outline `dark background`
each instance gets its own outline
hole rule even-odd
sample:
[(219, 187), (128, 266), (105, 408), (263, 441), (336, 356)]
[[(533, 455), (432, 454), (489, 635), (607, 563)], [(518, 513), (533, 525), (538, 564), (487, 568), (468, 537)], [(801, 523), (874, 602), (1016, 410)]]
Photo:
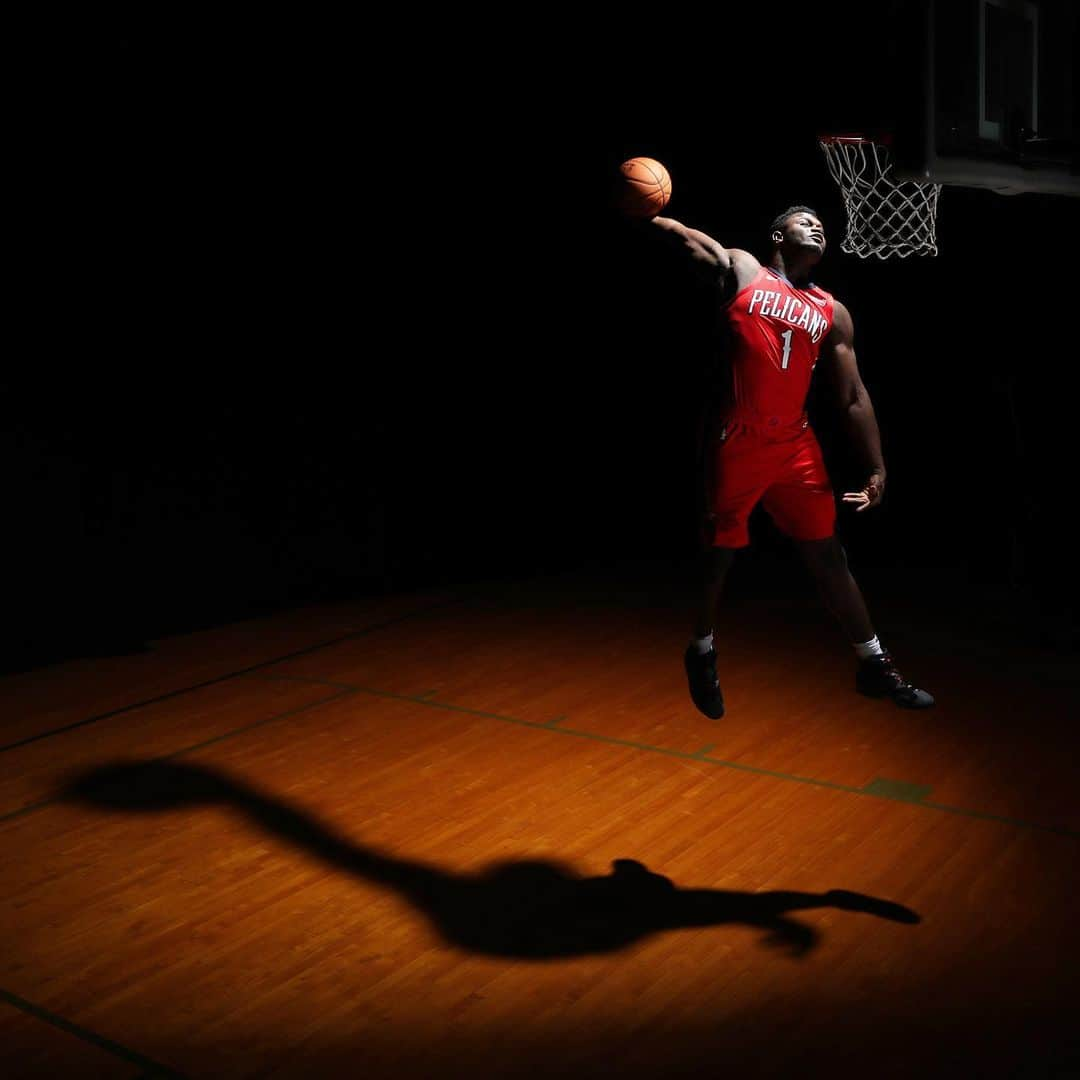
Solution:
[[(856, 567), (916, 574), (1022, 597), (1028, 631), (1053, 648), (1075, 648), (1079, 573), (1075, 561), (1077, 344), (1075, 247), (1080, 200), (945, 188), (938, 217), (939, 257), (880, 262), (841, 254), (844, 211), (814, 135), (867, 122), (879, 107), (885, 38), (837, 4), (805, 23), (778, 22), (765, 10), (702, 26), (668, 13), (651, 25), (583, 24), (566, 13), (517, 11), (513, 24), (425, 18), (414, 25), (151, 25), (120, 17), (50, 58), (27, 92), (40, 117), (25, 165), (31, 250), (14, 295), (19, 335), (3, 371), (7, 670), (130, 646), (155, 636), (311, 601), (596, 566), (624, 557), (679, 562), (694, 552), (693, 425), (704, 313), (674, 266), (609, 209), (609, 185), (620, 160), (643, 153), (665, 162), (674, 180), (669, 214), (759, 255), (772, 216), (797, 201), (819, 208), (832, 242), (817, 279), (853, 311), (860, 365), (877, 409), (890, 476), (886, 505), (840, 527)], [(813, 404), (838, 487), (861, 483), (817, 398)], [(758, 549), (781, 553), (783, 545), (765, 520), (754, 521)]]

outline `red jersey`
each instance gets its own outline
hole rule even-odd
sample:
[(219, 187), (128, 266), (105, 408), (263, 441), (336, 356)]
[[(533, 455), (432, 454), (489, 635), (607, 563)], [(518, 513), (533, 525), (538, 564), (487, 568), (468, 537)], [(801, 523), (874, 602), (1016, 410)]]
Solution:
[(763, 265), (748, 286), (739, 291), (726, 307), (730, 341), (731, 393), (722, 419), (777, 428), (803, 426), (805, 404), (821, 343), (833, 324), (834, 297), (815, 285), (797, 289), (779, 272)]

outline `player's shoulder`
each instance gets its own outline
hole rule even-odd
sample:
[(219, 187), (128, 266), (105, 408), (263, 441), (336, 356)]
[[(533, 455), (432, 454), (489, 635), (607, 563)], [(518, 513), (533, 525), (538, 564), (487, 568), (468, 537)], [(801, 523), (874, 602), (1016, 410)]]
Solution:
[(847, 306), (831, 294), (826, 294), (831, 302), (831, 324), (828, 337), (831, 343), (851, 343), (854, 332), (853, 320)]
[(812, 282), (804, 287), (803, 291), (815, 298), (821, 300), (827, 300), (835, 304), (839, 303), (838, 298), (830, 290), (815, 282)]
[(849, 320), (851, 318), (849, 309), (840, 299), (830, 292), (820, 289), (819, 292), (831, 302), (833, 311), (835, 316)]
[(833, 318), (850, 318), (848, 310), (835, 294), (820, 285), (814, 283), (807, 286), (804, 290), (821, 308), (830, 310), (833, 314)]
[(727, 250), (732, 260), (733, 264), (756, 270), (761, 268), (761, 264), (757, 258), (751, 253), (743, 249), (735, 248), (728, 248)]
[(734, 293), (746, 288), (763, 269), (762, 265), (754, 255), (742, 249), (729, 247), (728, 251), (734, 276), (735, 285)]

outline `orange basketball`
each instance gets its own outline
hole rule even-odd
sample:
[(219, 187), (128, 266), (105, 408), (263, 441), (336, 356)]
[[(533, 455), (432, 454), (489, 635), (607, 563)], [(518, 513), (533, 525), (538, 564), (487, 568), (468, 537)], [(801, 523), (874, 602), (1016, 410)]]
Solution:
[(620, 167), (621, 179), (618, 196), (619, 207), (627, 215), (638, 218), (651, 218), (660, 213), (670, 199), (672, 187), (670, 175), (664, 165), (650, 157), (634, 157), (623, 162)]

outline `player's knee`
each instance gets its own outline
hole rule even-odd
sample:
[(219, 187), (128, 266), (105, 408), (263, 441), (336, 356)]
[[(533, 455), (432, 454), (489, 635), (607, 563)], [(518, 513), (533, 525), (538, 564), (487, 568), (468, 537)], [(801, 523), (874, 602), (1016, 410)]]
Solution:
[(847, 572), (848, 564), (845, 549), (836, 537), (834, 536), (822, 540), (801, 542), (799, 546), (805, 561), (816, 574), (837, 574)]

